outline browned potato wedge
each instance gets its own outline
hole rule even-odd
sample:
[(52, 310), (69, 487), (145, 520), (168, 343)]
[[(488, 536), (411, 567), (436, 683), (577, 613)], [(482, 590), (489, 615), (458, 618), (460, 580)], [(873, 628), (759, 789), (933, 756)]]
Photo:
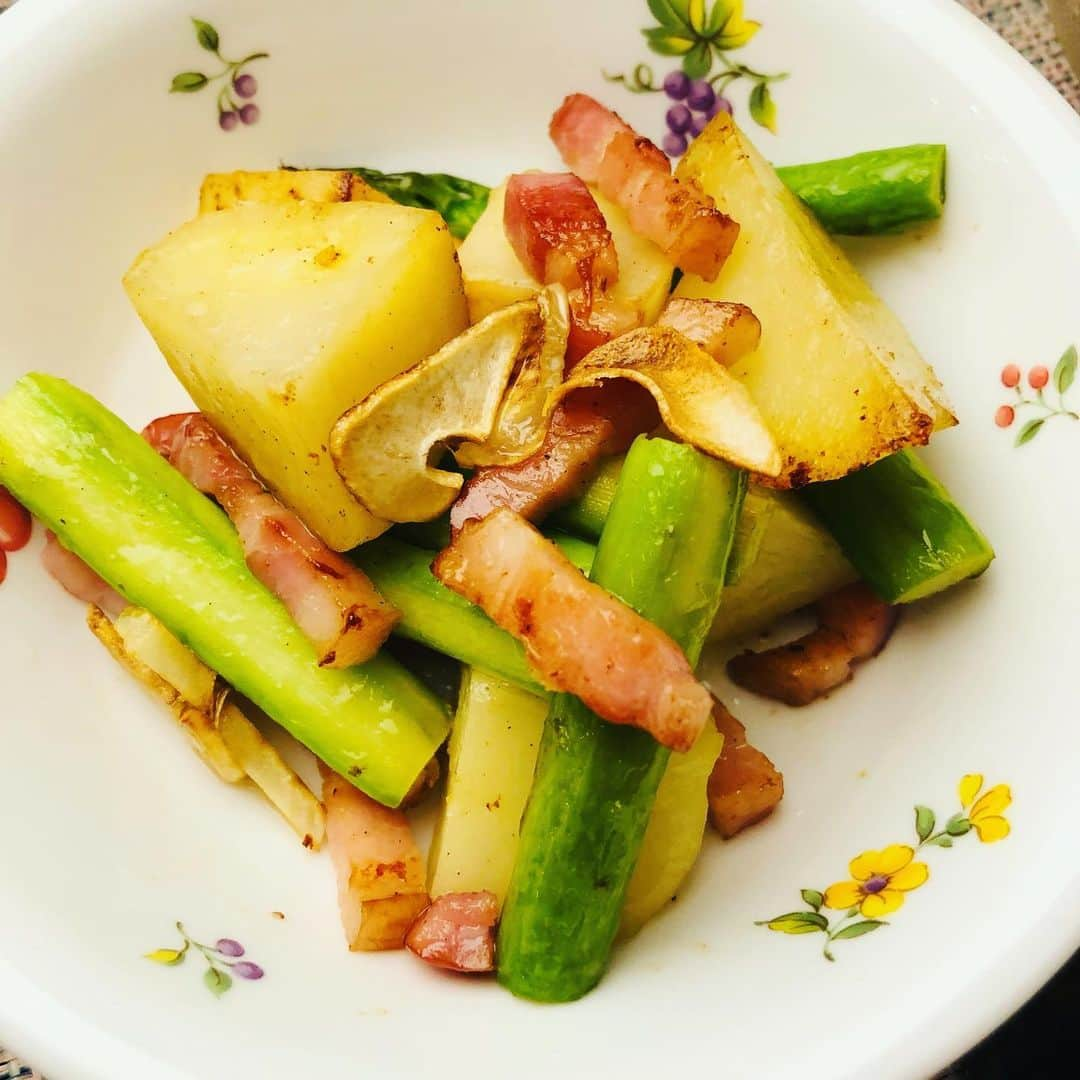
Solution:
[(353, 172), (333, 170), (280, 170), (207, 174), (200, 188), (199, 213), (203, 214), (231, 208), (244, 202), (273, 203), (303, 200), (317, 202), (354, 202), (358, 201), (391, 202), (390, 198), (367, 184)]

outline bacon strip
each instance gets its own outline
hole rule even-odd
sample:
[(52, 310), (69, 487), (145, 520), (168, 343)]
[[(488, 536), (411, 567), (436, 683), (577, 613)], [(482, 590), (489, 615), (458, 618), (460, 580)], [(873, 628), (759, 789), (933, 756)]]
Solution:
[(199, 490), (216, 499), (235, 524), (252, 573), (278, 596), (320, 655), (320, 666), (343, 667), (362, 662), (375, 655), (399, 616), (395, 609), (381, 597), (367, 577), (355, 566), (315, 537), (297, 517), (272, 496), (200, 412), (162, 417), (148, 425), (142, 435)]
[(761, 324), (751, 309), (744, 304), (700, 298), (671, 297), (655, 325), (672, 328), (699, 346), (722, 365), (729, 366), (757, 348), (761, 334)]
[(899, 609), (882, 602), (865, 584), (855, 583), (823, 598), (815, 606), (818, 628), (793, 642), (757, 653), (747, 651), (728, 662), (728, 675), (739, 685), (754, 692), (793, 706), (807, 705), (851, 679), (858, 664), (878, 654), (889, 640), (899, 615)]
[(767, 756), (746, 741), (745, 728), (719, 700), (714, 703), (713, 715), (717, 728), (724, 736), (724, 744), (708, 782), (708, 797), (710, 821), (725, 839), (729, 839), (745, 828), (758, 822), (771, 813), (784, 795), (783, 777)]
[(592, 194), (582, 180), (570, 173), (526, 173), (512, 175), (507, 182), (504, 206), (504, 225), (507, 237), (522, 264), (544, 284), (563, 284), (567, 290), (583, 289), (588, 297), (606, 290), (618, 278), (618, 260), (611, 234)]
[(567, 165), (587, 183), (596, 183), (602, 193), (626, 211), (633, 230), (654, 241), (680, 269), (714, 281), (737, 240), (740, 226), (717, 208), (713, 200), (693, 181), (682, 182), (672, 177), (668, 157), (648, 139), (640, 136), (617, 115), (586, 94), (570, 94), (552, 117), (548, 132)]
[(624, 380), (614, 380), (594, 389), (577, 390), (567, 396), (553, 412), (546, 438), (538, 451), (517, 465), (479, 468), (468, 481), (451, 510), (451, 529), (455, 535), (467, 521), (483, 518), (499, 507), (508, 508), (535, 522), (575, 496), (592, 475), (601, 456), (624, 451), (638, 434), (656, 427), (660, 419), (654, 400), (643, 388)]
[(63, 546), (51, 530), (47, 530), (45, 545), (41, 554), (43, 568), (68, 592), (76, 598), (97, 607), (112, 617), (119, 615), (130, 604), (77, 555)]
[(427, 905), (424, 864), (405, 813), (377, 803), (333, 771), (321, 765), (327, 843), (337, 876), (339, 906), (346, 939), (351, 950), (370, 951), (402, 948), (410, 926)]
[(482, 608), (500, 626), (523, 642), (529, 661), (546, 687), (574, 694), (601, 717), (613, 723), (634, 725), (650, 732), (662, 744), (680, 752), (690, 749), (711, 713), (711, 697), (695, 678), (684, 654), (671, 638), (602, 588), (587, 580), (552, 543), (515, 512), (500, 508), (481, 521), (467, 523), (448, 548), (436, 558), (432, 570), (445, 585)]
[(528, 173), (512, 175), (507, 184), (504, 206), (504, 227), (508, 240), (525, 268), (543, 284), (563, 284), (568, 291), (572, 318), (566, 358), (571, 365), (595, 347), (640, 324), (639, 313), (604, 295), (618, 277), (617, 253), (608, 226), (591, 192), (582, 180), (572, 174)]
[(495, 928), (499, 913), (497, 897), (489, 891), (463, 893), (449, 893), (439, 897), (424, 911), (413, 925), (406, 938), (406, 947), (425, 962), (444, 969), (467, 973), (490, 972), (495, 968)]

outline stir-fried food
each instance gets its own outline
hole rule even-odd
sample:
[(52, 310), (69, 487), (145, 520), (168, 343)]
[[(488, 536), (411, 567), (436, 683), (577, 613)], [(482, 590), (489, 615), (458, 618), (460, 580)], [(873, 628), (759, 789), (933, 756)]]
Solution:
[(118, 615), (128, 605), (126, 601), (77, 555), (63, 546), (51, 530), (47, 530), (45, 543), (41, 554), (42, 564), (48, 574), (70, 594), (76, 598), (99, 608), (110, 616)]
[(566, 164), (587, 183), (596, 183), (603, 194), (627, 211), (633, 229), (655, 242), (677, 267), (709, 281), (715, 280), (739, 236), (739, 225), (716, 207), (716, 203), (693, 182), (674, 179), (669, 159), (657, 146), (638, 134), (617, 115), (587, 95), (569, 95), (551, 119), (549, 131)]
[(728, 672), (733, 681), (747, 689), (793, 706), (804, 706), (818, 699), (851, 679), (857, 666), (880, 653), (887, 643), (899, 617), (899, 609), (883, 602), (864, 583), (856, 583), (820, 599), (814, 607), (819, 627), (795, 641), (761, 652), (745, 652), (729, 661)]
[[(89, 608), (88, 626), (115, 659), (165, 705), (220, 781), (259, 789), (309, 848), (328, 846), (349, 950), (403, 950), (446, 972), (492, 973), (518, 997), (553, 1002), (581, 998), (604, 976), (614, 942), (632, 936), (683, 889), (711, 824), (726, 840), (769, 815), (784, 796), (784, 776), (694, 673), (708, 639), (731, 642), (811, 604), (817, 628), (782, 647), (734, 656), (727, 669), (737, 685), (795, 706), (831, 693), (889, 641), (900, 608), (986, 570), (994, 552), (911, 448), (954, 420), (937, 380), (900, 325), (824, 230), (867, 232), (941, 212), (944, 147), (911, 147), (776, 171), (724, 113), (711, 120), (678, 165), (594, 98), (572, 93), (552, 116), (549, 133), (570, 172), (517, 171), (494, 188), (452, 176), (354, 167), (212, 174), (203, 184), (199, 215), (140, 254), (124, 279), (132, 303), (199, 412), (161, 417), (139, 434), (88, 394), (52, 375), (31, 372), (0, 398), (0, 584), (32, 535), (31, 513), (45, 526), (44, 567)], [(427, 860), (412, 829), (421, 800), (438, 815)], [(298, 742), (281, 749), (272, 722)], [(301, 779), (318, 764), (318, 792)], [(412, 643), (384, 649), (391, 632)]]
[(587, 580), (559, 550), (517, 514), (501, 508), (481, 521), (467, 523), (450, 546), (438, 556), (432, 570), (444, 584), (480, 606), (494, 621), (523, 642), (530, 662), (545, 685), (574, 694), (610, 723), (634, 725), (650, 732), (661, 744), (683, 752), (692, 745), (711, 712), (709, 692), (695, 679), (683, 653), (667, 635), (601, 588)]
[(461, 973), (480, 973), (495, 970), (495, 928), (499, 911), (497, 898), (490, 891), (466, 893), (448, 893), (436, 898), (414, 923), (406, 938), (406, 947), (422, 960), (434, 966)]
[(717, 728), (724, 738), (722, 750), (710, 775), (707, 788), (710, 822), (726, 840), (771, 814), (784, 795), (783, 777), (766, 755), (747, 742), (745, 728), (718, 699), (714, 704), (713, 717)]
[(642, 388), (621, 379), (572, 392), (555, 408), (544, 442), (532, 456), (515, 465), (478, 468), (451, 509), (451, 528), (456, 532), (468, 521), (482, 518), (501, 506), (512, 510), (537, 523), (554, 509), (573, 498), (593, 474), (601, 457), (625, 450), (636, 435), (656, 427), (660, 417), (652, 397)]
[(280, 598), (296, 621), (320, 652), (320, 665), (335, 667), (348, 666), (371, 658), (390, 632), (398, 615), (361, 571), (311, 533), (299, 518), (266, 490), (255, 475), (200, 413), (165, 416), (149, 424), (143, 433), (148, 442), (198, 489), (215, 498), (234, 522), (244, 548), (248, 566), (257, 577)]
[(338, 883), (339, 906), (346, 940), (351, 950), (372, 951), (402, 948), (409, 928), (428, 903), (425, 882), (424, 863), (405, 812), (385, 807), (356, 789), (348, 780), (323, 768), (323, 801), (326, 811), (327, 840)]

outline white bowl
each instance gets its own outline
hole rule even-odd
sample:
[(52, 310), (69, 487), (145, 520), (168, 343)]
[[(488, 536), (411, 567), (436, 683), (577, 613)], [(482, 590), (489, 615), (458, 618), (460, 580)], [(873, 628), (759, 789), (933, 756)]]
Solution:
[[(774, 137), (748, 120), (746, 78), (731, 86), (737, 112), (773, 160), (787, 163), (905, 142), (942, 140), (950, 146), (949, 203), (943, 224), (899, 238), (849, 245), (939, 370), (963, 420), (929, 451), (935, 467), (995, 543), (999, 557), (985, 578), (909, 611), (888, 651), (834, 698), (799, 712), (729, 695), (731, 704), (786, 773), (788, 796), (774, 819), (725, 846), (709, 836), (706, 856), (679, 902), (618, 953), (608, 979), (585, 1001), (559, 1008), (526, 1005), (491, 984), (439, 978), (403, 955), (350, 955), (342, 946), (328, 861), (303, 852), (258, 800), (218, 784), (182, 746), (180, 736), (89, 638), (79, 606), (48, 584), (32, 550), (14, 557), (0, 596), (0, 836), (0, 1037), (56, 1078), (421, 1076), (659, 1075), (886, 1077), (926, 1074), (963, 1051), (1027, 998), (1080, 943), (1075, 637), (1080, 600), (1079, 513), (1071, 464), (1080, 459), (1080, 423), (1054, 417), (1022, 448), (994, 424), (1003, 364), (1049, 365), (1080, 335), (1080, 122), (1027, 65), (950, 0), (747, 2), (763, 29), (729, 59), (791, 78), (774, 85), (780, 132)], [(1, 383), (35, 368), (70, 376), (137, 424), (185, 400), (123, 296), (118, 279), (136, 252), (192, 212), (203, 172), (288, 162), (438, 169), (494, 181), (512, 169), (556, 163), (545, 120), (566, 91), (596, 93), (655, 139), (663, 134), (663, 96), (631, 93), (601, 77), (649, 62), (659, 79), (676, 61), (650, 54), (638, 28), (655, 23), (641, 0), (366, 3), (207, 2), (197, 13), (216, 25), (225, 57), (270, 52), (252, 64), (262, 118), (228, 133), (218, 127), (213, 87), (169, 95), (172, 76), (218, 63), (195, 39), (188, 5), (165, 0), (26, 0), (0, 19)], [(913, 805), (931, 806), (941, 822), (960, 809), (956, 783), (971, 772), (1012, 787), (1011, 836), (985, 845), (974, 832), (920, 853), (931, 875), (879, 933), (834, 943), (835, 964), (822, 959), (823, 934), (785, 936), (754, 923), (805, 906), (798, 893), (842, 880), (859, 851), (913, 841)], [(141, 954), (176, 944), (175, 919), (202, 939), (239, 938), (267, 973), (218, 999), (205, 991), (197, 965), (156, 967)]]

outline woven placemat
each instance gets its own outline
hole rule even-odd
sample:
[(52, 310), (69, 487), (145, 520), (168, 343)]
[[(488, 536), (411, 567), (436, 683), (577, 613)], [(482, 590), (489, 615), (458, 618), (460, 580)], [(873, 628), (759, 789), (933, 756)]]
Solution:
[[(998, 32), (1049, 80), (1073, 107), (1080, 111), (1080, 80), (1070, 67), (1055, 33), (1044, 0), (958, 0), (967, 8)], [(0, 1046), (0, 1080), (42, 1080), (39, 1074)], [(978, 1051), (980, 1058), (965, 1059), (946, 1075), (957, 1077), (986, 1077), (984, 1051)], [(1053, 991), (1071, 974), (1066, 970), (1048, 990)], [(14, 4), (16, 0), (0, 0), (0, 13)], [(1021, 1073), (995, 1072), (996, 1076), (1021, 1075)], [(1007, 1038), (1012, 1025), (996, 1038)], [(1072, 975), (1071, 984), (1076, 985), (1076, 977)]]

